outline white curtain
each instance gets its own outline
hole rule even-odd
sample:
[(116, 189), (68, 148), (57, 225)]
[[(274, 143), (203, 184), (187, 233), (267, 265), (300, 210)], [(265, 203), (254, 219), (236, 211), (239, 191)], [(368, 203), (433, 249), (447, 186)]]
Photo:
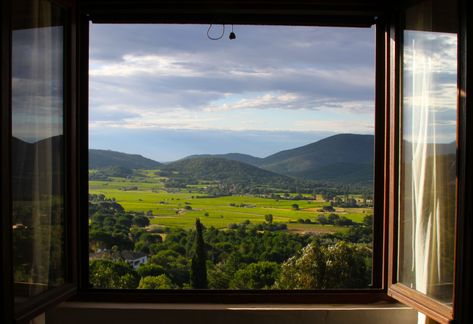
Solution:
[(28, 22), (19, 25), (12, 33), (12, 135), (14, 139), (12, 146), (12, 160), (14, 171), (12, 186), (13, 194), (13, 222), (23, 225), (14, 231), (24, 231), (24, 233), (14, 233), (14, 238), (19, 237), (28, 243), (17, 244), (16, 253), (22, 257), (21, 262), (15, 262), (15, 281), (29, 287), (28, 291), (19, 294), (35, 295), (59, 283), (61, 276), (63, 245), (63, 174), (62, 170), (63, 154), (62, 142), (63, 124), (63, 35), (62, 26), (55, 26), (53, 8), (49, 1), (33, 1)]
[[(452, 73), (456, 73), (456, 63), (450, 66), (444, 64), (445, 57), (439, 54), (437, 48), (453, 51), (439, 44), (452, 44), (451, 35), (417, 31), (405, 33), (404, 58), (403, 146), (403, 191), (401, 195), (403, 210), (404, 225), (411, 227), (405, 229), (406, 234), (404, 245), (410, 247), (411, 252), (405, 253), (411, 260), (404, 260), (404, 265), (410, 265), (410, 269), (401, 269), (401, 271), (411, 272), (410, 285), (418, 291), (440, 300), (449, 295), (448, 290), (452, 280), (453, 270), (453, 229), (455, 210), (455, 142), (456, 92), (451, 83), (450, 77)], [(426, 317), (419, 313), (418, 323), (423, 324), (427, 321)], [(452, 49), (456, 54), (456, 48)]]

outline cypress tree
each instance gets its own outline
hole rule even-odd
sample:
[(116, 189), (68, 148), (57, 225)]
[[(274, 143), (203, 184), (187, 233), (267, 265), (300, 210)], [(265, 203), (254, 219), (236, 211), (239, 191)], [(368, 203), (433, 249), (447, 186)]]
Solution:
[(198, 217), (195, 224), (196, 231), (195, 238), (194, 252), (191, 263), (191, 268), (190, 279), (192, 288), (197, 289), (208, 289), (207, 275), (206, 262), (206, 257), (205, 244), (203, 238), (203, 226)]

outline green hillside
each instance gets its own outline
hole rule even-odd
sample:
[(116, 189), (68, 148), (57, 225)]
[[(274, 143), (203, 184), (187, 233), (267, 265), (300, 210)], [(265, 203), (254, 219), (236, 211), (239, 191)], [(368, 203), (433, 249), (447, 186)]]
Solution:
[(162, 170), (175, 172), (180, 177), (197, 180), (202, 179), (212, 181), (219, 181), (231, 183), (256, 184), (293, 184), (297, 181), (289, 177), (258, 168), (248, 164), (236, 161), (213, 157), (197, 157), (193, 158), (189, 158), (170, 163), (162, 167)]
[(361, 183), (371, 183), (373, 178), (372, 171), (374, 148), (374, 136), (370, 135), (338, 134), (304, 146), (289, 150), (282, 151), (267, 157), (262, 160), (260, 167), (276, 173), (299, 177), (309, 179), (345, 184), (352, 182)]
[(229, 153), (225, 154), (206, 154), (192, 155), (185, 158), (183, 159), (204, 158), (220, 158), (228, 160), (236, 161), (248, 164), (255, 166), (259, 166), (262, 163), (263, 159), (258, 157), (255, 157), (251, 155), (239, 153)]
[(98, 169), (114, 167), (121, 167), (131, 169), (152, 169), (159, 168), (162, 164), (153, 160), (149, 159), (137, 154), (130, 154), (109, 150), (89, 149), (89, 169)]
[(372, 186), (373, 179), (374, 135), (338, 134), (307, 145), (279, 152), (264, 158), (259, 158), (246, 154), (234, 153), (211, 155), (212, 154), (193, 155), (165, 165), (139, 155), (128, 154), (107, 150), (90, 150), (90, 169), (117, 167), (132, 169), (160, 169), (163, 175), (175, 170), (174, 178), (185, 178), (197, 180), (221, 181), (234, 183), (257, 184), (284, 186), (293, 186), (301, 182), (312, 181), (341, 185)]

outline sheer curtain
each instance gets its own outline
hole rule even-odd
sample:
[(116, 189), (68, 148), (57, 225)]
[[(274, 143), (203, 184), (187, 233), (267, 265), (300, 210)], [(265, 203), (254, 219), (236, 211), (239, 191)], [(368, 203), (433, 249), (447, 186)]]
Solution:
[(29, 2), (29, 20), (18, 22), (12, 32), (12, 159), (13, 171), (12, 178), (14, 238), (14, 272), (17, 297), (33, 296), (63, 281), (63, 213), (64, 206), (63, 185), (64, 180), (63, 161), (63, 28), (58, 21), (58, 14), (49, 1), (40, 0)]
[[(456, 91), (452, 76), (456, 74), (456, 60), (449, 62), (449, 55), (456, 56), (456, 35), (418, 31), (405, 31), (404, 36), (404, 95), (402, 115), (402, 139), (401, 204), (400, 224), (404, 227), (401, 236), (401, 243), (403, 247), (403, 257), (400, 261), (400, 281), (422, 293), (447, 303), (451, 303), (453, 274), (453, 256), (454, 250), (453, 239), (456, 195), (455, 190), (456, 177), (455, 173), (456, 153)], [(427, 319), (423, 314), (419, 314), (418, 324), (426, 323)]]

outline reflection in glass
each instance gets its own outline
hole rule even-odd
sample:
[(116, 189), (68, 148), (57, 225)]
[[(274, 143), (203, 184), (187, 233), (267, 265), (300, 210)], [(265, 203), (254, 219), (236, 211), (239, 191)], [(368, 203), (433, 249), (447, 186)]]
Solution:
[(13, 226), (15, 298), (18, 303), (27, 298), (64, 283), (64, 180), (63, 153), (63, 19), (61, 11), (53, 6), (47, 1), (19, 1), (14, 8), (12, 39), (12, 219)]
[(457, 35), (453, 33), (430, 31), (428, 27), (421, 30), (408, 30), (404, 31), (403, 66), (403, 96), (402, 100), (400, 197), (400, 238), (399, 281), (409, 287), (447, 304), (452, 303), (454, 264), (454, 234), (456, 195), (456, 131), (457, 109), (456, 97), (457, 59)]

